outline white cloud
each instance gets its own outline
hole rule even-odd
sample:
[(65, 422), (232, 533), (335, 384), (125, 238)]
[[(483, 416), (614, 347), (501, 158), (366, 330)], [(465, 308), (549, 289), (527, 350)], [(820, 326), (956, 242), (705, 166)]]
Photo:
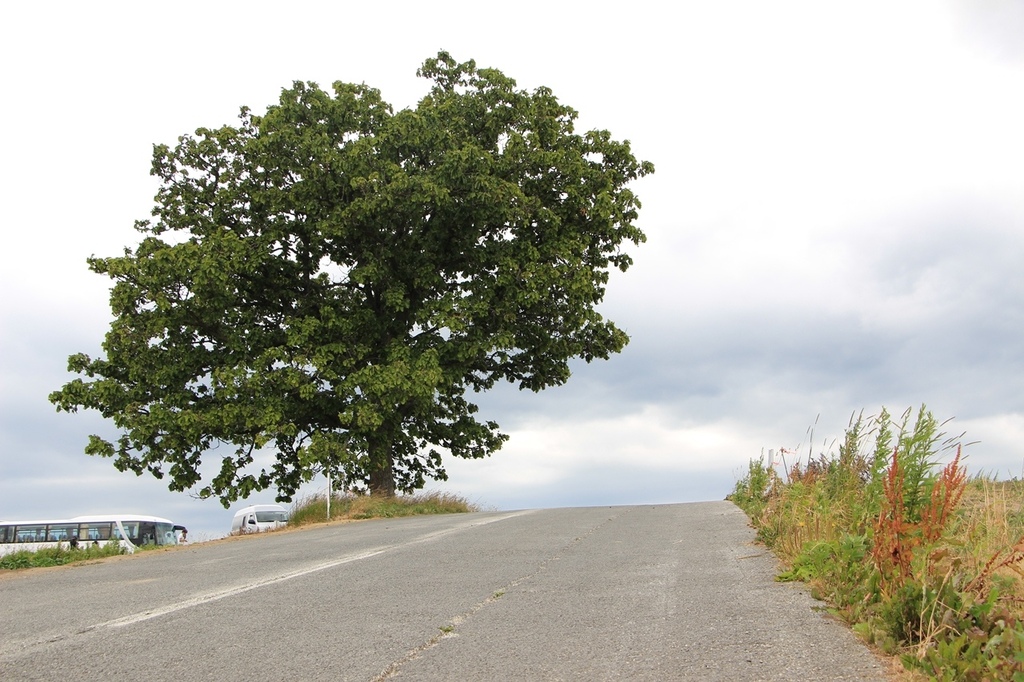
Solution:
[(964, 430), (969, 440), (978, 442), (964, 450), (966, 465), (976, 473), (1005, 480), (1013, 478), (1024, 479), (1024, 450), (1021, 446), (1024, 441), (1024, 411), (1013, 413), (995, 414), (964, 420), (958, 420), (952, 431)]
[[(546, 85), (580, 113), (580, 128), (605, 127), (659, 169), (637, 185), (648, 243), (637, 249), (634, 269), (612, 278), (603, 310), (634, 338), (625, 352), (609, 361), (579, 366), (569, 385), (535, 395), (504, 388), (479, 397), (482, 415), (505, 426), (513, 439), (490, 460), (452, 463), (450, 488), (489, 506), (553, 506), (720, 498), (761, 448), (797, 447), (817, 414), (816, 449), (841, 434), (851, 411), (927, 405), (969, 432), (972, 467), (1019, 476), (1024, 387), (1024, 285), (1018, 271), (1024, 251), (1024, 101), (1017, 4), (990, 2), (866, 2), (844, 5), (796, 0), (727, 2), (593, 4), (522, 2), (512, 10), (466, 2), (410, 3), (384, 17), (374, 5), (325, 11), (322, 3), (294, 2), (286, 15), (261, 3), (177, 3), (173, 12), (154, 6), (17, 5), (9, 11), (10, 38), (0, 46), (0, 67), (12, 97), (0, 120), (10, 132), (0, 177), (7, 244), (0, 257), (0, 406), (0, 457), (13, 477), (0, 492), (0, 516), (51, 516), (51, 510), (128, 500), (210, 530), (230, 522), (227, 511), (164, 490), (164, 483), (115, 472), (109, 462), (81, 455), (87, 434), (103, 426), (94, 415), (57, 415), (44, 396), (64, 382), (67, 354), (97, 351), (108, 323), (105, 279), (86, 271), (85, 257), (114, 255), (137, 238), (131, 223), (147, 216), (155, 185), (148, 175), (151, 146), (203, 125), (232, 123), (241, 104), (262, 107), (294, 79), (366, 81), (399, 106), (412, 106), (426, 85), (412, 75), (420, 62), (440, 49), (501, 69), (528, 88)], [(62, 471), (43, 488), (39, 471)]]
[(1014, 0), (953, 0), (951, 4), (954, 11), (955, 25), (959, 34), (967, 41), (971, 48), (981, 55), (1019, 63), (1024, 60), (1024, 45), (1020, 38), (1024, 31), (1024, 5)]

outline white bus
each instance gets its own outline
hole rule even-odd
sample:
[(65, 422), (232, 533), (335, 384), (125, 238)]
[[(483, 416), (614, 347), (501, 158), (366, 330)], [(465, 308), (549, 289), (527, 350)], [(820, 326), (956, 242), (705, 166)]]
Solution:
[(117, 542), (130, 554), (140, 545), (177, 545), (177, 533), (187, 529), (164, 518), (144, 515), (98, 515), (93, 516), (81, 516), (65, 520), (0, 521), (0, 556), (19, 551), (37, 551), (41, 549), (62, 546), (66, 548), (74, 544), (83, 547), (93, 544), (102, 544), (112, 540)]

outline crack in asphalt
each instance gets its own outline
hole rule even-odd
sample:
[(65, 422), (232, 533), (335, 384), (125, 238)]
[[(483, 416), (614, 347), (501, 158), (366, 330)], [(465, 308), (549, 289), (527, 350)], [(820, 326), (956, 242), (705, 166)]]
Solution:
[(560, 559), (568, 551), (580, 544), (606, 525), (617, 518), (632, 511), (632, 508), (625, 508), (621, 514), (610, 517), (569, 542), (550, 556), (539, 563), (534, 571), (510, 581), (492, 591), (491, 595), (475, 604), (464, 612), (455, 616), (444, 625), (440, 626), (437, 634), (410, 650), (405, 655), (389, 664), (380, 674), (372, 678), (370, 682), (386, 682), (398, 674), (403, 667), (445, 640), (459, 636), (455, 629), (468, 621), (483, 609), (499, 600), (512, 590), (535, 577), (547, 569), (549, 564)]

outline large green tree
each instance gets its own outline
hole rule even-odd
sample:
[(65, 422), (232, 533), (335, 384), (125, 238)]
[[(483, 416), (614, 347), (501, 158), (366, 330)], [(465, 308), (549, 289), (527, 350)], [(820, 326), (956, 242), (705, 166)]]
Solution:
[[(85, 452), (112, 458), (117, 469), (170, 477), (169, 488), (232, 501), (273, 485), (285, 501), (316, 472), (329, 470), (354, 487), (385, 494), (422, 488), (427, 477), (445, 479), (440, 452), (473, 459), (493, 453), (507, 438), (492, 421), (479, 421), (468, 395), (505, 380), (535, 391), (567, 381), (570, 358), (605, 359), (624, 348), (628, 336), (597, 312), (612, 267), (625, 271), (632, 261), (621, 247), (645, 240), (635, 223), (639, 202), (627, 185), (654, 169), (606, 131), (574, 132), (575, 113), (544, 87), (527, 93), (499, 71), (457, 62), (442, 51), (418, 70), (433, 86), (415, 108), (394, 112), (375, 88), (338, 82), (329, 94), (312, 83), (295, 82), (263, 116), (242, 108), (239, 124), (182, 135), (175, 146), (155, 145), (152, 172), (161, 182), (151, 220), (136, 223), (142, 241), (119, 257), (88, 259), (91, 270), (111, 277), (112, 321), (100, 358), (73, 355), (68, 369), (80, 375), (49, 396), (59, 410), (95, 409), (119, 428), (115, 442), (91, 435)], [(206, 452), (220, 458), (220, 472), (204, 482), (199, 469)], [(275, 462), (261, 469), (253, 458), (270, 453)]]

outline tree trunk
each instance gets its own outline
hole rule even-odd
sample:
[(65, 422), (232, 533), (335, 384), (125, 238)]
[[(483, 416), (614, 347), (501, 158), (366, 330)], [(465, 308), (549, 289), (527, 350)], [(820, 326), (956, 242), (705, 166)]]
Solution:
[(369, 491), (372, 496), (393, 497), (395, 493), (395, 484), (393, 472), (392, 459), (390, 448), (386, 446), (377, 445), (372, 447), (370, 452), (372, 468), (369, 473)]

